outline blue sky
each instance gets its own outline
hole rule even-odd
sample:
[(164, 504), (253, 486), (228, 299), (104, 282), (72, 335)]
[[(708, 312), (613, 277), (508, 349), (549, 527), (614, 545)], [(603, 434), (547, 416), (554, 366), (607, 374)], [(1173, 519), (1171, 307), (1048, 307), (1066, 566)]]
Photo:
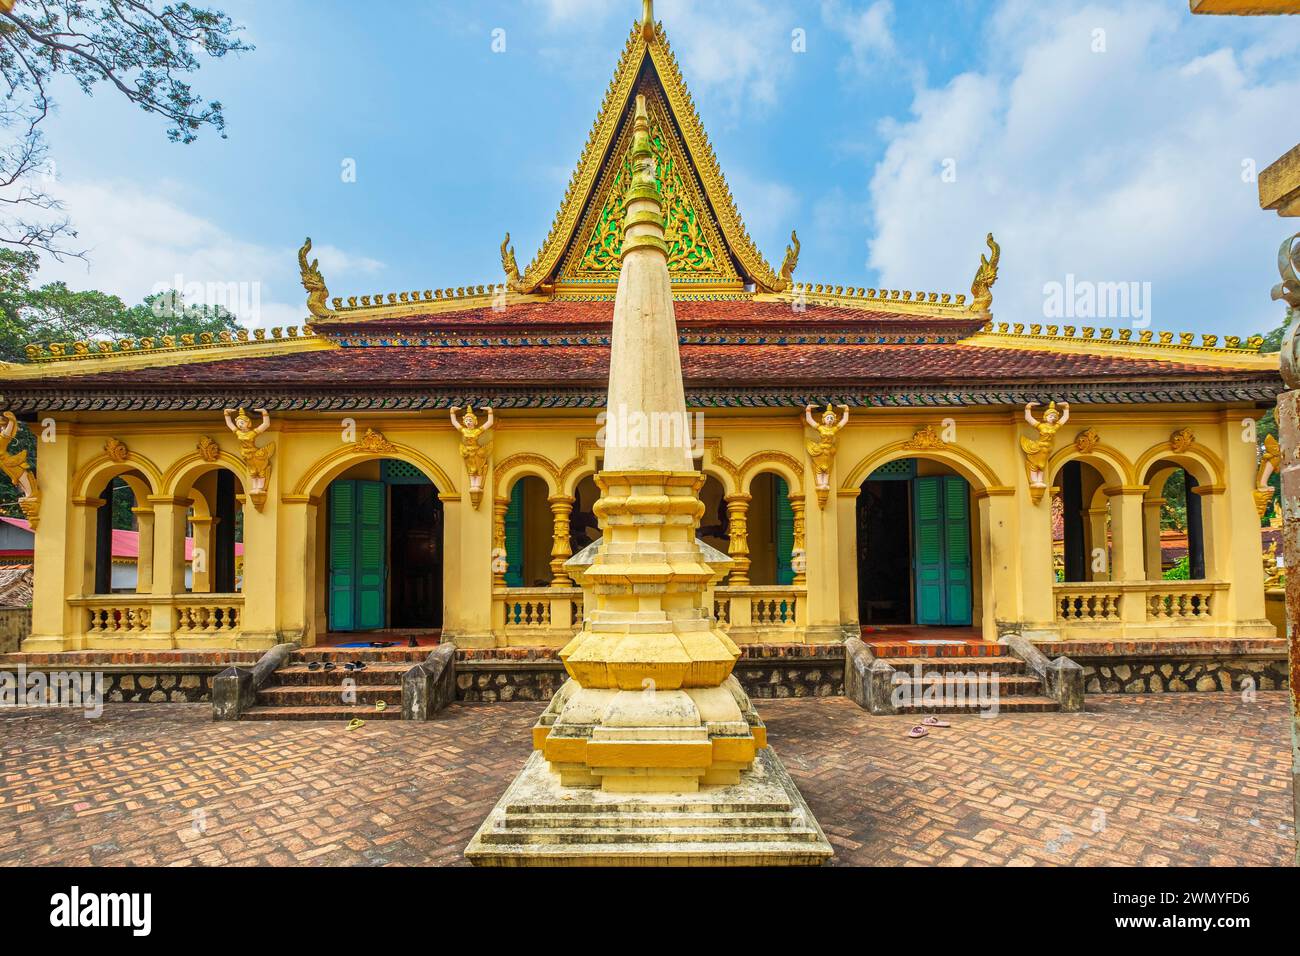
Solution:
[[(770, 0), (658, 0), (656, 5), (751, 232), (771, 262), (779, 263), (792, 227), (804, 243), (797, 279), (965, 293), (991, 229), (1004, 247), (994, 310), (1001, 321), (1043, 322), (1046, 282), (1149, 282), (1153, 328), (1246, 334), (1276, 325), (1281, 311), (1268, 300), (1278, 245), (1295, 224), (1259, 210), (1250, 166), (1261, 168), (1295, 144), (1300, 18), (1191, 17), (1183, 0)], [(333, 296), (499, 281), (498, 244), (509, 229), (523, 266), (547, 233), (639, 6), (638, 0), (531, 0), (461, 3), (408, 0), (212, 0), (245, 25), (256, 52), (203, 67), (195, 87), (226, 105), (229, 139), (206, 135), (189, 147), (167, 143), (163, 124), (102, 89), (92, 100), (65, 86), (47, 131), (62, 196), (92, 263), (48, 263), (41, 276), (119, 294), (130, 303), (173, 281), (257, 284), (260, 324), (294, 324), (305, 315), (294, 255), (304, 236), (314, 237)], [(505, 30), (505, 53), (491, 50), (496, 29)], [(348, 160), (356, 161), (355, 183), (340, 175)], [(793, 50), (796, 29), (806, 37), (806, 53)]]

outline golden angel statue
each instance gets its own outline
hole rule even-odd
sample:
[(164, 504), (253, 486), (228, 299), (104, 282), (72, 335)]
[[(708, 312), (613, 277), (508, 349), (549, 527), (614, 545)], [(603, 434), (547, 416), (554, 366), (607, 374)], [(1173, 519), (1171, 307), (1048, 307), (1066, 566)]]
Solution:
[(810, 404), (805, 407), (805, 423), (819, 434), (817, 439), (806, 442), (807, 451), (814, 464), (815, 482), (819, 500), (823, 505), (830, 486), (830, 475), (837, 449), (837, 434), (849, 421), (849, 409), (847, 405), (840, 405), (841, 415), (837, 417), (833, 406), (829, 402), (817, 421), (813, 419), (814, 405)]
[(1045, 478), (1057, 433), (1069, 420), (1069, 402), (1062, 402), (1058, 410), (1057, 402), (1051, 401), (1045, 411), (1041, 421), (1034, 419), (1033, 410), (1040, 403), (1032, 402), (1026, 405), (1024, 414), (1026, 422), (1038, 432), (1037, 440), (1021, 436), (1020, 441), (1026, 460), (1030, 488), (1037, 500), (1047, 486)]
[(0, 427), (0, 468), (18, 490), (23, 498), (34, 498), (36, 494), (27, 450), (23, 449), (11, 454), (8, 449), (23, 427), (17, 420), (12, 412), (6, 410), (3, 414), (3, 427)]
[(267, 482), (271, 472), (270, 459), (275, 455), (276, 443), (272, 442), (260, 448), (256, 445), (256, 439), (270, 427), (269, 412), (264, 408), (255, 409), (262, 419), (260, 424), (255, 425), (247, 410), (241, 407), (237, 410), (228, 408), (224, 410), (225, 423), (234, 434), (240, 446), (240, 456), (246, 467), (249, 481), (248, 492), (255, 502), (259, 496), (264, 500)]
[(472, 502), (475, 508), (481, 498), (487, 461), (487, 448), (480, 443), (484, 435), (494, 426), (494, 412), (490, 406), (482, 408), (488, 417), (480, 427), (478, 418), (472, 405), (466, 407), (463, 415), (458, 421), (457, 414), (461, 407), (457, 405), (450, 408), (450, 420), (461, 437), (460, 452), (465, 464), (469, 480), (469, 488)]

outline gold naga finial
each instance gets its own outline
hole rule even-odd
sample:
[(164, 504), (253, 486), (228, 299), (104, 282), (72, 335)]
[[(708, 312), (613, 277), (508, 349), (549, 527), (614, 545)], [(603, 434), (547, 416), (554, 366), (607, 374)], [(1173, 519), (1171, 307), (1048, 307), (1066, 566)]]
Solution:
[(794, 272), (797, 267), (801, 249), (801, 245), (797, 236), (797, 231), (792, 230), (791, 239), (792, 245), (788, 246), (779, 274), (784, 281), (787, 289), (791, 283)]
[(655, 37), (655, 24), (653, 4), (653, 0), (643, 0), (643, 14), (641, 24), (641, 30), (643, 39), (648, 43), (653, 42)]
[(327, 307), (329, 292), (320, 270), (318, 260), (307, 261), (307, 257), (312, 249), (312, 241), (309, 236), (298, 253), (302, 286), (308, 294), (307, 307), (312, 316), (318, 318), (331, 318), (336, 314)]
[(1300, 232), (1284, 240), (1279, 250), (1278, 266), (1281, 282), (1272, 288), (1271, 297), (1273, 301), (1282, 300), (1291, 308), (1300, 310)]
[(971, 289), (972, 301), (968, 309), (973, 312), (988, 312), (992, 304), (992, 288), (998, 277), (998, 269), (1000, 258), (1000, 247), (991, 232), (985, 237), (992, 256), (981, 255), (981, 263), (974, 278)]
[(502, 265), (507, 279), (507, 287), (511, 290), (517, 292), (524, 292), (524, 285), (517, 264), (514, 248), (510, 246), (510, 234), (507, 232), (500, 248)]

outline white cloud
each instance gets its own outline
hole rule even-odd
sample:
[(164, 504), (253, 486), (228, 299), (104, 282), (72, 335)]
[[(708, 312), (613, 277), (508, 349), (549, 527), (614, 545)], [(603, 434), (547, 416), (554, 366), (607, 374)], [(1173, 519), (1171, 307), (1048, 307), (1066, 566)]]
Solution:
[(876, 0), (864, 9), (857, 9), (840, 0), (823, 0), (821, 11), (823, 21), (848, 42), (850, 53), (845, 65), (860, 75), (868, 75), (895, 59), (896, 47), (891, 25), (894, 13), (893, 0)]
[[(186, 294), (192, 305), (203, 299), (220, 299), (249, 326), (297, 325), (306, 320), (305, 297), (298, 280), (297, 245), (273, 247), (242, 239), (194, 211), (194, 200), (166, 182), (150, 192), (126, 182), (64, 181), (52, 187), (51, 192), (62, 200), (80, 236), (67, 245), (88, 251), (89, 264), (69, 259), (60, 264), (47, 257), (38, 275), (37, 282), (64, 281), (73, 289), (95, 289), (118, 296), (131, 306), (153, 292), (180, 285), (197, 291), (202, 286), (204, 295)], [(313, 249), (327, 280), (343, 290), (384, 269), (381, 262), (325, 244)]]
[[(1278, 119), (1291, 114), (1300, 92), (1300, 80), (1266, 82), (1254, 77), (1231, 47), (1202, 54), (1182, 36), (1186, 12), (1152, 2), (1113, 2), (1080, 8), (1073, 2), (1010, 1), (997, 12), (988, 41), (995, 61), (986, 71), (963, 73), (941, 88), (919, 88), (910, 120), (882, 127), (890, 143), (870, 183), (871, 219), (876, 229), (869, 260), (886, 287), (964, 291), (991, 229), (1003, 245), (1002, 275), (995, 292), (995, 314), (1005, 322), (1042, 321), (1045, 283), (1065, 281), (1067, 274), (1095, 282), (1152, 282), (1154, 327), (1246, 334), (1278, 324), (1280, 313), (1267, 299), (1276, 247), (1287, 227), (1258, 209), (1255, 184), (1242, 180), (1243, 160), (1263, 166), (1294, 144), (1295, 132)], [(956, 182), (943, 181), (947, 160), (955, 162)], [(1104, 30), (1105, 53), (1093, 52), (1098, 30)]]

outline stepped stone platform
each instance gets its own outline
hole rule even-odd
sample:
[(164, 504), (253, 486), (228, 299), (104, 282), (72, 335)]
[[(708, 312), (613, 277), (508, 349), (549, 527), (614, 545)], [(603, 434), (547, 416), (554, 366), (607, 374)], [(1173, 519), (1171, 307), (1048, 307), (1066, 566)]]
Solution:
[(705, 788), (696, 793), (666, 794), (607, 793), (598, 789), (564, 788), (539, 751), (534, 753), (465, 849), (466, 859), (479, 866), (774, 866), (818, 866), (830, 860), (834, 853), (821, 828), (772, 748), (764, 747), (737, 786)]

